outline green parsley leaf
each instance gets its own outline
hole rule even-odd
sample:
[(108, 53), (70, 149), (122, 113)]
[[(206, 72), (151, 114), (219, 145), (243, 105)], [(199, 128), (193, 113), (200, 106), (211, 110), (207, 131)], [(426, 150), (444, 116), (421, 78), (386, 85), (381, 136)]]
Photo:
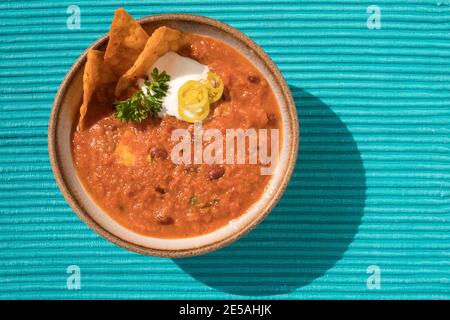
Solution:
[(189, 201), (191, 205), (196, 205), (198, 203), (198, 199), (194, 194), (190, 199)]
[(166, 95), (169, 87), (168, 83), (170, 80), (170, 76), (164, 71), (160, 73), (157, 68), (154, 68), (151, 73), (151, 80), (145, 81), (145, 85), (147, 89), (147, 94), (145, 94), (140, 90), (133, 94), (133, 96), (126, 100), (120, 101), (115, 101), (114, 105), (116, 109), (114, 116), (120, 120), (126, 122), (133, 121), (140, 122), (148, 118), (148, 117), (157, 118), (159, 113), (162, 109), (162, 105), (163, 99)]

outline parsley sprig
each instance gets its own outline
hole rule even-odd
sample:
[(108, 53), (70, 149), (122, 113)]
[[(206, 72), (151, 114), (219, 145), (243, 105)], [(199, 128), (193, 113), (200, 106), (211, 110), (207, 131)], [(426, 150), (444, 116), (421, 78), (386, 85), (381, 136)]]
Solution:
[(169, 87), (168, 83), (170, 80), (170, 76), (164, 71), (160, 73), (157, 68), (154, 68), (151, 73), (151, 79), (144, 82), (146, 89), (146, 93), (140, 90), (133, 94), (133, 96), (126, 100), (120, 101), (116, 101), (114, 103), (116, 110), (114, 114), (116, 118), (122, 121), (127, 122), (131, 121), (140, 122), (150, 117), (154, 118), (158, 117), (158, 113), (162, 110), (162, 105), (163, 99), (166, 95)]

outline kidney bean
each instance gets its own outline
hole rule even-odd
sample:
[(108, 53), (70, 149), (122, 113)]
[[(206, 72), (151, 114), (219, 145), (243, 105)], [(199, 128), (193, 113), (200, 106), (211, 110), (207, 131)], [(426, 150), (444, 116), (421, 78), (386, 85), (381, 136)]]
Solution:
[(254, 75), (252, 75), (252, 74), (248, 76), (248, 81), (255, 84), (259, 83), (260, 79), (258, 76)]
[(156, 191), (161, 194), (165, 194), (166, 192), (166, 190), (165, 189), (158, 186), (155, 188), (155, 192)]
[(162, 211), (158, 211), (155, 215), (155, 219), (159, 224), (164, 225), (169, 225), (174, 224), (174, 219), (171, 217), (166, 213)]
[(272, 113), (268, 113), (267, 115), (268, 123), (271, 124), (276, 124), (277, 118), (277, 116), (276, 115)]
[(150, 154), (153, 159), (157, 158), (162, 159), (167, 159), (168, 155), (167, 151), (163, 149), (159, 148), (153, 148), (150, 150)]
[(224, 88), (224, 90), (222, 94), (222, 100), (225, 101), (231, 101), (231, 96), (229, 90), (226, 88)]
[(209, 179), (212, 180), (216, 180), (220, 178), (224, 175), (225, 171), (225, 168), (221, 167), (215, 167), (211, 169), (208, 174), (209, 174)]

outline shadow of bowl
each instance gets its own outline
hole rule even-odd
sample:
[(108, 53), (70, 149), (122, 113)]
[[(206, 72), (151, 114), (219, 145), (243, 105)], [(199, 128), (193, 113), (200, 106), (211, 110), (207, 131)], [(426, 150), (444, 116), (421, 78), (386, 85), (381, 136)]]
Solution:
[(190, 258), (173, 260), (179, 267), (196, 279), (211, 287), (224, 292), (249, 296), (271, 295), (290, 292), (308, 284), (324, 274), (342, 258), (357, 231), (363, 213), (366, 187), (364, 170), (360, 154), (350, 132), (335, 113), (319, 99), (297, 87), (291, 87), (298, 111), (300, 126), (300, 146), (296, 166), (290, 183), (283, 197), (274, 209), (261, 224), (246, 236), (230, 246), (206, 255)]

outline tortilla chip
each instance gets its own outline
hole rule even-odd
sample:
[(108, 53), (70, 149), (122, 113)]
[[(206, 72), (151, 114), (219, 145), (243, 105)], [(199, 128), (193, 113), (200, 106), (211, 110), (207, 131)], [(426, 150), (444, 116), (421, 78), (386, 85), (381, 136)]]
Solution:
[(123, 8), (115, 10), (114, 18), (111, 25), (109, 35), (109, 39), (104, 58), (106, 64), (110, 66), (111, 69), (116, 76), (118, 78), (126, 72), (133, 64), (144, 48), (149, 37), (146, 32), (137, 21), (132, 18)]
[(124, 74), (120, 77), (115, 90), (116, 97), (123, 98), (129, 96), (129, 89), (133, 87), (138, 78), (145, 78), (151, 67), (159, 57), (170, 51), (176, 51), (186, 44), (187, 40), (187, 36), (180, 31), (166, 27), (161, 27), (156, 29), (148, 40), (143, 50), (136, 60), (132, 67)]
[(114, 95), (112, 89), (114, 87), (115, 77), (104, 62), (104, 52), (98, 50), (90, 49), (87, 54), (87, 63), (86, 61), (83, 77), (83, 102), (80, 111), (80, 115), (79, 124), (81, 129), (83, 129), (100, 117), (110, 111)]

